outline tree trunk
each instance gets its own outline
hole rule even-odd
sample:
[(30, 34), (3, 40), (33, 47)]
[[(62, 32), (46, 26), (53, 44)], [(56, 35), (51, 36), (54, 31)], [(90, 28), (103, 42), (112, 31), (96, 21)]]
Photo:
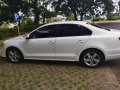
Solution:
[(43, 24), (45, 24), (45, 18), (43, 16)]
[(35, 8), (34, 10), (35, 16), (34, 23), (37, 24), (39, 23), (39, 18), (40, 20), (39, 15), (40, 15), (39, 10)]
[(45, 24), (45, 10), (43, 8), (43, 12), (42, 16), (43, 20), (43, 24)]
[(111, 15), (108, 11), (107, 14), (107, 20), (111, 19)]
[(73, 16), (74, 14), (74, 20), (78, 21), (76, 20), (78, 20), (77, 15), (74, 11)]
[(80, 21), (83, 21), (83, 16), (85, 15), (81, 14), (80, 17)]
[(35, 13), (35, 16), (34, 23), (37, 24), (39, 23), (39, 14), (37, 13)]

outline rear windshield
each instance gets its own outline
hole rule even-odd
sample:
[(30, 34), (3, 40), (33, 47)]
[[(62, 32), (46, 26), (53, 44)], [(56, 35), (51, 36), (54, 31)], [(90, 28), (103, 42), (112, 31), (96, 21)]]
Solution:
[(93, 26), (99, 28), (109, 31), (111, 30), (108, 28), (103, 27), (98, 25), (99, 24), (93, 23), (86, 23)]

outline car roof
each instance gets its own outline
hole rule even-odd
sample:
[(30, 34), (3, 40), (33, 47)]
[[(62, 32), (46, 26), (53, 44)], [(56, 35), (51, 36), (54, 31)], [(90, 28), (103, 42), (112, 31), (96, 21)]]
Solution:
[(45, 26), (59, 24), (78, 24), (86, 27), (95, 33), (99, 34), (103, 32), (106, 32), (106, 30), (102, 30), (99, 28), (95, 27), (91, 25), (87, 22), (83, 21), (59, 21), (61, 22), (56, 22), (50, 23), (40, 26), (42, 27), (38, 27), (38, 28), (34, 30), (36, 30), (39, 28), (41, 28)]
[(87, 23), (89, 22), (81, 21), (62, 21), (60, 22), (55, 22), (46, 24), (40, 27), (48, 26), (49, 25), (62, 24), (78, 24), (86, 27), (90, 29), (95, 28), (89, 24)]
[(88, 22), (80, 21), (60, 21), (62, 22), (57, 22), (49, 23), (42, 26), (44, 26), (57, 24), (79, 24), (84, 25)]

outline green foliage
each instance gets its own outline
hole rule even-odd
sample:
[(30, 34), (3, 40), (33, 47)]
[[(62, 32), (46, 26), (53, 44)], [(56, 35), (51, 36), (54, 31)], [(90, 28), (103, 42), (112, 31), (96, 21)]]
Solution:
[(44, 15), (46, 19), (47, 17), (47, 19), (52, 17), (56, 17), (57, 16), (55, 12), (53, 11), (46, 10), (44, 11), (45, 15)]
[(8, 38), (9, 37), (18, 35), (17, 34), (17, 28), (10, 28), (12, 29), (0, 27), (0, 39)]
[[(53, 13), (51, 12), (47, 9), (47, 5), (52, 1), (50, 0), (23, 0), (25, 1), (22, 0), (25, 5), (23, 6), (27, 5), (31, 10), (32, 7), (34, 15), (35, 16), (34, 23), (37, 24), (39, 23), (40, 17), (38, 16), (42, 16), (43, 22), (44, 23), (45, 23), (45, 19), (51, 16)], [(42, 2), (40, 3), (37, 2)]]
[(8, 22), (4, 22), (1, 27), (4, 28), (9, 28), (9, 23)]
[(41, 25), (38, 24), (26, 24), (20, 27), (21, 32), (30, 32)]
[(48, 23), (57, 22), (61, 20), (58, 18), (51, 18), (47, 20)]
[[(18, 28), (16, 27), (12, 28), (8, 28), (0, 27), (0, 39), (3, 39), (16, 36), (18, 35)], [(29, 32), (30, 32), (36, 28), (40, 26), (41, 25), (36, 25), (33, 24), (29, 25), (25, 25), (20, 27), (20, 33), (24, 33), (22, 34)]]
[(79, 20), (77, 18), (78, 15), (82, 16), (80, 18), (80, 20), (83, 20), (83, 16), (87, 13), (92, 13), (89, 11), (93, 10), (98, 9), (98, 7), (104, 10), (105, 11), (107, 11), (108, 9), (109, 12), (113, 10), (114, 9), (113, 5), (113, 1), (111, 0), (57, 0), (56, 2), (56, 0), (53, 2), (53, 6), (55, 9), (56, 13), (61, 14), (63, 14), (67, 16), (68, 15), (71, 13), (73, 13), (74, 17), (75, 20)]
[(74, 20), (74, 15), (72, 13), (68, 15), (66, 20), (70, 21), (73, 20)]
[[(40, 20), (39, 16), (42, 16), (42, 18), (51, 17), (49, 16), (54, 16), (52, 11), (51, 13), (48, 9), (47, 11), (47, 6), (50, 2), (49, 0), (43, 1), (45, 0), (11, 0), (13, 1), (9, 0), (1, 0), (5, 5), (1, 7), (0, 8), (0, 21), (8, 21), (6, 20), (14, 21), (14, 13), (19, 11), (21, 9), (23, 13), (29, 16), (28, 12), (29, 13), (32, 7), (33, 10), (31, 12), (34, 14), (35, 18), (34, 23), (38, 23), (37, 24), (39, 23), (39, 18)], [(37, 2), (42, 2), (40, 3)]]
[(31, 18), (27, 18), (26, 20), (26, 24), (32, 24), (33, 22), (33, 20)]
[(111, 20), (115, 20), (120, 19), (118, 14), (109, 14), (108, 18), (106, 19)]
[(113, 1), (111, 0), (102, 0), (102, 1), (104, 4), (104, 9), (103, 10), (109, 13), (114, 10), (114, 8)]
[(30, 25), (33, 24), (33, 20), (31, 18), (27, 18), (23, 20), (22, 20), (21, 24), (22, 26), (26, 25)]
[(11, 0), (13, 1), (9, 0), (1, 0), (4, 4), (4, 5), (0, 7), (0, 13), (1, 11), (0, 15), (1, 17), (0, 16), (2, 22), (3, 21), (7, 21), (8, 20), (13, 21), (14, 19), (14, 15), (13, 15), (16, 11), (17, 13), (19, 9), (20, 10), (22, 4), (22, 0)]
[(104, 21), (106, 19), (102, 18), (97, 18), (93, 19), (93, 21)]

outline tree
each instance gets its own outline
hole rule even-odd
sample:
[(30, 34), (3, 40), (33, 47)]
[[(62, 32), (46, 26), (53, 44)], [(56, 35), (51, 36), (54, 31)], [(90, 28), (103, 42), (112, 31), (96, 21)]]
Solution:
[(120, 16), (120, 0), (118, 3), (119, 8), (118, 13)]
[(74, 16), (71, 12), (70, 14), (65, 17), (67, 17), (66, 20), (70, 20), (68, 21), (74, 20)]
[(30, 9), (33, 9), (34, 16), (35, 18), (34, 22), (35, 24), (39, 22), (39, 16), (41, 12), (41, 0), (23, 0), (23, 4), (22, 7), (24, 7), (28, 6), (26, 11), (26, 8), (24, 8), (25, 13), (26, 12), (29, 12)]
[(29, 12), (32, 12), (34, 14), (35, 20), (34, 18), (34, 23), (37, 24), (39, 23), (40, 17), (41, 16), (43, 20), (42, 19), (43, 23), (45, 23), (45, 19), (47, 15), (46, 16), (46, 12), (48, 15), (49, 11), (48, 9), (47, 11), (47, 5), (52, 1), (50, 0), (11, 0), (13, 1), (9, 0), (2, 0), (2, 2), (1, 2), (0, 1), (0, 5), (3, 5), (1, 3), (4, 3), (6, 4), (6, 6), (2, 8), (0, 8), (0, 12), (3, 14), (0, 14), (1, 17), (1, 15), (5, 17), (2, 18), (6, 18), (3, 20), (9, 20), (7, 19), (12, 20), (14, 19), (14, 13), (19, 11), (21, 8), (22, 12), (24, 12), (27, 16)]
[(113, 1), (109, 0), (103, 0), (104, 4), (104, 10), (103, 8), (104, 13), (107, 13), (107, 19), (109, 19), (111, 15), (111, 13), (114, 9), (115, 8), (113, 4)]
[(41, 15), (42, 17), (43, 21), (42, 19), (43, 23), (45, 23), (45, 19), (46, 15), (45, 17), (46, 14), (44, 13), (48, 12), (47, 7), (47, 5), (52, 1), (50, 0), (24, 0), (23, 2), (26, 7), (27, 4), (29, 8), (33, 9), (34, 16), (35, 18), (34, 23), (36, 23), (34, 24), (39, 23), (40, 17)]
[[(108, 3), (113, 1), (111, 0), (58, 0), (53, 2), (53, 6), (55, 10), (58, 14), (62, 14), (66, 15), (70, 13), (73, 13), (75, 21), (76, 20), (78, 20), (77, 16), (80, 16), (80, 20), (83, 20), (83, 17), (86, 13), (91, 12), (89, 11), (95, 9), (99, 7), (99, 8), (104, 9), (104, 10), (109, 9), (105, 7), (107, 7), (110, 5), (111, 7), (112, 5), (112, 3)], [(105, 9), (103, 8), (106, 8), (107, 9)]]
[(12, 2), (9, 0), (1, 0), (2, 4), (0, 8), (1, 14), (0, 14), (3, 22), (4, 21), (8, 20), (12, 21), (14, 18), (14, 13), (18, 11), (20, 9), (19, 5), (21, 2), (21, 0), (12, 0)]

